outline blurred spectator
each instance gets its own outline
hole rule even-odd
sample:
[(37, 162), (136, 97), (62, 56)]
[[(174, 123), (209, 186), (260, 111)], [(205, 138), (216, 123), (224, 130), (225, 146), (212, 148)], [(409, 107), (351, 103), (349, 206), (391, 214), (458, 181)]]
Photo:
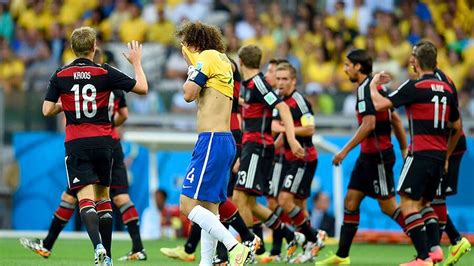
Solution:
[(27, 31), (25, 41), (20, 43), (16, 53), (20, 59), (24, 62), (27, 68), (38, 56), (40, 51), (45, 44), (39, 31), (34, 28), (32, 28)]
[(45, 1), (31, 1), (28, 3), (28, 7), (25, 11), (21, 12), (18, 20), (18, 24), (23, 27), (29, 30), (32, 29), (36, 29), (43, 30), (48, 28), (50, 24), (54, 22), (54, 18), (52, 17), (50, 12), (45, 8)]
[(470, 116), (474, 118), (474, 63), (471, 62), (468, 66), (468, 70), (467, 75), (463, 83), (464, 83), (461, 90), (460, 90), (459, 94), (460, 100), (459, 98), (461, 108), (466, 108), (468, 111)]
[(25, 66), (23, 62), (19, 59), (15, 57), (7, 43), (2, 43), (0, 49), (0, 87), (2, 87), (6, 93), (10, 93), (14, 90), (18, 91), (23, 89), (23, 78), (25, 70)]
[(159, 7), (155, 12), (157, 13), (158, 17), (157, 21), (152, 24), (149, 28), (148, 34), (147, 36), (147, 40), (153, 42), (157, 42), (163, 45), (169, 46), (173, 44), (175, 40), (174, 35), (175, 30), (175, 26), (173, 22), (169, 20), (164, 7)]
[(408, 60), (410, 56), (412, 48), (409, 42), (404, 39), (401, 34), (400, 29), (396, 26), (392, 26), (389, 31), (389, 43), (386, 49), (389, 53), (391, 57), (397, 61), (401, 67), (406, 67), (408, 64)]
[(123, 22), (130, 19), (131, 15), (128, 2), (127, 0), (117, 0), (114, 9), (108, 18), (108, 20), (111, 26), (112, 30), (112, 40), (118, 40), (117, 36), (121, 27)]
[(41, 46), (39, 51), (38, 56), (35, 60), (26, 71), (24, 76), (25, 84), (25, 89), (29, 91), (31, 90), (38, 91), (42, 91), (46, 92), (50, 78), (52, 73), (54, 73), (59, 66), (58, 61), (56, 61), (54, 57), (51, 56), (50, 48), (46, 45)]
[(151, 2), (150, 2), (144, 6), (142, 14), (142, 17), (145, 22), (149, 24), (153, 24), (163, 19), (168, 19), (170, 16), (170, 12), (171, 12), (166, 4), (166, 0), (155, 0)]
[(303, 65), (303, 77), (306, 82), (313, 82), (318, 84), (325, 90), (329, 89), (332, 84), (332, 76), (335, 69), (334, 63), (328, 61), (327, 55), (327, 51), (322, 47), (317, 47), (312, 50), (310, 54), (307, 54), (306, 62)]
[(206, 15), (208, 15), (210, 10), (210, 5), (194, 0), (184, 0), (181, 4), (177, 5), (171, 12), (170, 19), (177, 25), (181, 24), (183, 20), (188, 20), (192, 21), (203, 20), (205, 19)]
[(2, 37), (8, 41), (9, 42), (12, 40), (14, 31), (14, 23), (11, 15), (8, 9), (7, 4), (3, 3), (0, 3), (0, 37)]
[(255, 37), (256, 33), (256, 31), (254, 27), (258, 20), (255, 5), (250, 4), (246, 3), (244, 7), (244, 18), (236, 23), (235, 28), (236, 35), (240, 40), (244, 40)]
[(129, 5), (130, 17), (124, 20), (121, 25), (119, 31), (120, 40), (125, 43), (131, 42), (133, 40), (141, 42), (145, 40), (146, 33), (148, 26), (146, 22), (142, 19), (141, 15), (141, 11), (139, 7), (135, 4)]
[(62, 27), (57, 23), (53, 23), (50, 27), (48, 31), (48, 36), (49, 44), (51, 48), (51, 55), (54, 60), (58, 65), (61, 61), (61, 58), (66, 40), (65, 39), (62, 31)]
[(400, 85), (402, 81), (406, 80), (405, 76), (402, 73), (401, 67), (397, 61), (391, 58), (387, 50), (379, 50), (378, 54), (373, 63), (373, 71), (374, 73), (384, 70), (392, 76), (392, 81), (388, 85), (389, 87), (396, 88)]
[(242, 46), (249, 45), (257, 45), (261, 48), (262, 52), (262, 57), (261, 61), (263, 62), (267, 62), (270, 58), (276, 49), (276, 44), (274, 40), (271, 35), (267, 32), (265, 30), (261, 22), (256, 22), (254, 26), (255, 32), (255, 36), (247, 39), (243, 41)]
[(335, 233), (335, 219), (333, 215), (328, 213), (329, 205), (329, 196), (324, 192), (319, 192), (314, 195), (313, 200), (313, 208), (311, 211), (310, 221), (311, 219), (311, 225), (315, 228), (323, 230), (327, 232), (328, 236), (334, 237)]

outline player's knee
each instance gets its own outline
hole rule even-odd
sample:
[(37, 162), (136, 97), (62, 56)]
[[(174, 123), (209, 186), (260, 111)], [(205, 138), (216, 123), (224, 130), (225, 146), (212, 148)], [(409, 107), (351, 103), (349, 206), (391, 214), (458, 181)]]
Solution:
[(344, 201), (344, 208), (350, 211), (354, 211), (358, 210), (360, 201), (355, 198), (356, 197), (346, 196), (346, 197)]
[(132, 201), (131, 200), (128, 194), (119, 194), (114, 196), (113, 196), (112, 200), (115, 206), (121, 206), (130, 201)]
[(244, 192), (238, 190), (234, 190), (234, 195), (233, 193), (232, 201), (239, 207), (245, 205), (245, 204), (247, 200), (247, 198)]
[(280, 206), (287, 212), (291, 210), (294, 204), (293, 201), (293, 195), (289, 193), (285, 192), (280, 192), (280, 193), (278, 196), (278, 205)]
[(62, 201), (75, 205), (77, 202), (77, 198), (65, 192), (63, 192), (61, 198)]
[(387, 199), (379, 200), (379, 205), (382, 212), (387, 215), (391, 216), (397, 207), (396, 202), (394, 197)]

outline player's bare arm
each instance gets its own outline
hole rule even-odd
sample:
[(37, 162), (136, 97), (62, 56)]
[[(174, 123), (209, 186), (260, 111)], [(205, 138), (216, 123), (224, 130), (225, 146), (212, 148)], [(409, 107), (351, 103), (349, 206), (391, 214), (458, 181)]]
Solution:
[(45, 100), (43, 103), (42, 112), (45, 117), (54, 116), (63, 111), (62, 105), (61, 103), (57, 103)]
[(462, 132), (462, 125), (460, 117), (459, 119), (454, 122), (450, 123), (448, 123), (448, 127), (452, 128), (451, 129), (450, 136), (448, 140), (448, 145), (447, 150), (446, 161), (448, 161), (456, 146), (461, 136)]
[(299, 158), (303, 158), (304, 156), (304, 150), (296, 139), (295, 136), (294, 123), (289, 108), (285, 103), (281, 102), (274, 107), (278, 109), (282, 121), (285, 126), (285, 131), (287, 140), (290, 146), (293, 153)]
[(133, 41), (130, 43), (128, 43), (128, 54), (123, 53), (124, 57), (128, 60), (129, 63), (133, 65), (135, 74), (136, 83), (132, 90), (136, 94), (143, 95), (147, 94), (148, 90), (148, 85), (146, 77), (141, 64), (142, 52), (142, 45), (137, 41)]
[(398, 141), (399, 145), (403, 157), (404, 159), (407, 155), (408, 149), (406, 134), (400, 117), (397, 112), (392, 112), (391, 115), (391, 122), (394, 133)]
[(379, 93), (377, 88), (381, 85), (388, 83), (391, 79), (391, 76), (383, 71), (378, 73), (377, 73), (373, 78), (370, 84), (370, 87), (371, 97), (376, 111), (384, 111), (389, 109), (393, 107), (393, 105), (390, 100), (384, 97)]
[(191, 102), (197, 99), (201, 90), (201, 87), (194, 82), (187, 80), (183, 85), (183, 96), (185, 101), (187, 102)]
[[(375, 128), (376, 123), (376, 119), (375, 115), (366, 115), (362, 118), (362, 122), (354, 135), (344, 147), (341, 151), (336, 154), (333, 159), (333, 165), (339, 165), (342, 161), (352, 149), (361, 143)], [(380, 95), (378, 91), (376, 93)]]
[(114, 116), (114, 120), (113, 122), (115, 127), (118, 127), (122, 125), (128, 118), (128, 109), (127, 107), (123, 107), (118, 109)]

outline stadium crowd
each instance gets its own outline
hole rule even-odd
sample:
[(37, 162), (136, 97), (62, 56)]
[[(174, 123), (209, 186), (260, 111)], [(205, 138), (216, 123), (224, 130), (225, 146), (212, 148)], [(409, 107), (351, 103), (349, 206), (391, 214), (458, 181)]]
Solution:
[[(411, 47), (421, 39), (426, 39), (435, 43), (438, 49), (438, 62), (460, 89), (460, 105), (466, 114), (474, 116), (474, 77), (474, 9), (468, 1), (422, 0), (400, 0), (366, 1), (360, 0), (292, 1), (282, 4), (278, 1), (220, 0), (109, 0), (105, 1), (43, 0), (2, 0), (0, 4), (0, 85), (7, 94), (13, 91), (44, 91), (51, 73), (60, 65), (70, 62), (74, 57), (67, 40), (73, 29), (83, 25), (92, 27), (99, 31), (101, 43), (120, 43), (135, 40), (151, 45), (164, 46), (165, 59), (159, 69), (162, 73), (149, 79), (151, 92), (147, 99), (136, 99), (137, 103), (131, 105), (131, 112), (147, 113), (166, 112), (195, 112), (195, 105), (184, 102), (177, 92), (186, 77), (186, 64), (180, 55), (179, 44), (173, 34), (176, 27), (185, 20), (199, 20), (220, 26), (227, 43), (227, 53), (235, 60), (237, 51), (244, 44), (258, 44), (264, 51), (263, 63), (274, 57), (288, 59), (301, 74), (298, 78), (299, 89), (313, 102), (315, 112), (325, 114), (337, 112), (352, 114), (355, 97), (351, 94), (354, 86), (347, 80), (343, 67), (343, 59), (348, 49), (353, 47), (366, 49), (374, 59), (374, 72), (383, 69), (395, 76), (390, 87), (395, 88), (410, 75), (407, 65)], [(114, 61), (113, 53), (109, 53), (109, 61)]]

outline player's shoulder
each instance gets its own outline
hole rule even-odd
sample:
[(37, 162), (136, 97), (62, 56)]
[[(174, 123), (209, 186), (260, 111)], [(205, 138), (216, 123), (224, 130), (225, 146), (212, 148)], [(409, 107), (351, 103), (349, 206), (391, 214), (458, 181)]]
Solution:
[(301, 93), (296, 90), (295, 90), (291, 97), (296, 103), (300, 110), (304, 113), (308, 112), (311, 110), (310, 106), (311, 106), (309, 102)]

